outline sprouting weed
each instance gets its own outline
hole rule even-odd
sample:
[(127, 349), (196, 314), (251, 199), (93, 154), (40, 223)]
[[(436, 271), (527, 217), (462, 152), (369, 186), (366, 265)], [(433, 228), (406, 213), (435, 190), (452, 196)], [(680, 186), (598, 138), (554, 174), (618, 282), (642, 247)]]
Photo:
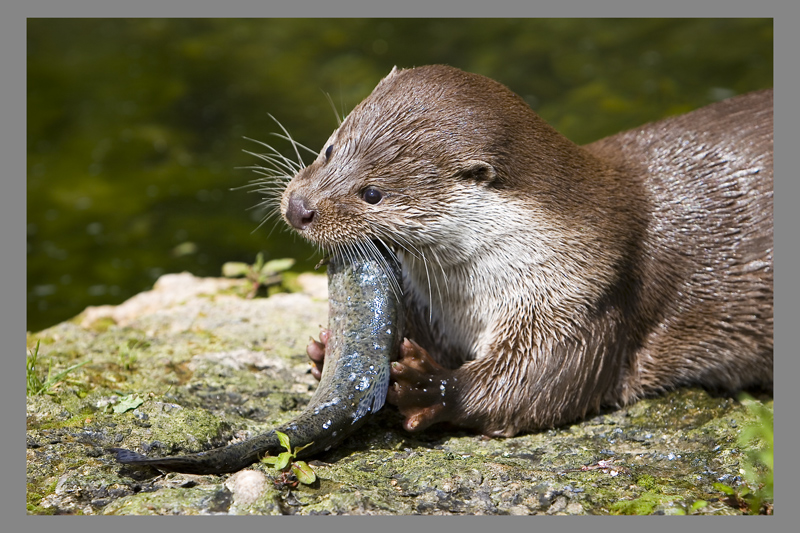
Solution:
[(263, 463), (272, 465), (277, 469), (283, 471), (282, 480), (291, 471), (297, 478), (299, 482), (310, 485), (315, 482), (316, 476), (312, 468), (304, 461), (293, 461), (297, 454), (303, 449), (313, 444), (313, 442), (296, 448), (292, 451), (290, 444), (288, 435), (279, 431), (275, 431), (281, 444), (287, 450), (275, 457), (271, 456), (266, 456), (261, 460)]
[(88, 360), (71, 366), (55, 375), (52, 375), (52, 363), (48, 366), (47, 377), (43, 382), (39, 376), (39, 371), (38, 367), (39, 361), (38, 357), (39, 353), (40, 341), (37, 341), (37, 345), (33, 350), (29, 350), (26, 363), (26, 387), (28, 395), (37, 395), (46, 393), (50, 394), (55, 386), (69, 373), (88, 363)]
[(239, 262), (228, 262), (223, 264), (222, 271), (223, 276), (232, 278), (243, 276), (252, 283), (252, 287), (247, 296), (248, 299), (253, 298), (261, 287), (267, 287), (271, 285), (276, 285), (282, 282), (282, 272), (294, 266), (295, 260), (290, 258), (277, 259), (265, 262), (263, 255), (260, 251), (256, 257), (256, 262), (252, 265)]

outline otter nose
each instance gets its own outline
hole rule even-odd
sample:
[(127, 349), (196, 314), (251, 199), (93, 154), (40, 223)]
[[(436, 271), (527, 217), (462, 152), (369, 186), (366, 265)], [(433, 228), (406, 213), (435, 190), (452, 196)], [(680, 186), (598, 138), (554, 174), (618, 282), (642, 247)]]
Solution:
[(308, 208), (306, 198), (300, 195), (292, 194), (289, 200), (285, 216), (289, 223), (295, 228), (301, 230), (306, 229), (313, 221), (316, 211)]

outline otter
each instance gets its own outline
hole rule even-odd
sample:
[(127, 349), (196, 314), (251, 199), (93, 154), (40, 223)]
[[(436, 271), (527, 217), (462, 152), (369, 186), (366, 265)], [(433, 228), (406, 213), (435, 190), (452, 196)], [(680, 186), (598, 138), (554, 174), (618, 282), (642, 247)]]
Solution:
[[(392, 363), (388, 402), (398, 407), (408, 431), (419, 431), (439, 421), (498, 437), (571, 423), (608, 406), (616, 407), (681, 386), (697, 385), (718, 391), (773, 387), (773, 132), (772, 89), (740, 96), (580, 146), (558, 133), (507, 87), (486, 77), (447, 66), (437, 65), (391, 71), (334, 131), (313, 163), (297, 172), (281, 194), (281, 214), (295, 231), (321, 248), (370, 255), (378, 240), (393, 250), (401, 264), (407, 331), (397, 360)], [(323, 363), (327, 331), (307, 347), (312, 361)]]

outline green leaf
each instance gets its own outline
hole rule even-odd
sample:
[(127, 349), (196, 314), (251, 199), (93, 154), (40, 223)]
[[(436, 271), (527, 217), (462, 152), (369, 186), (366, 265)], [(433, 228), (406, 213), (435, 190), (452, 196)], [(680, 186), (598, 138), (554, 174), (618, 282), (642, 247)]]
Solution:
[(293, 456), (296, 457), (299, 452), (315, 443), (313, 441), (305, 445), (298, 447), (297, 446), (294, 450)]
[(697, 500), (692, 504), (690, 508), (690, 512), (694, 512), (698, 510), (707, 506), (708, 502), (704, 500)]
[(292, 267), (295, 263), (295, 259), (291, 258), (284, 258), (280, 259), (276, 259), (268, 261), (260, 270), (260, 273), (267, 275), (278, 273), (287, 270)]
[(289, 452), (282, 452), (277, 458), (275, 465), (275, 468), (282, 470), (288, 465), (291, 460), (292, 456)]
[(289, 452), (291, 451), (289, 436), (282, 432), (276, 431), (280, 444)]
[(236, 262), (228, 262), (223, 264), (222, 269), (222, 274), (224, 277), (233, 278), (235, 277), (246, 276), (248, 272), (250, 267), (246, 263)]
[(316, 476), (312, 468), (306, 462), (302, 461), (298, 461), (293, 463), (291, 469), (301, 483), (308, 484), (312, 484), (316, 480)]
[(132, 410), (143, 404), (144, 400), (131, 394), (124, 397), (113, 407), (113, 411), (118, 414), (123, 413), (129, 410)]
[(264, 259), (263, 254), (264, 253), (261, 252), (257, 253), (256, 260), (253, 266), (253, 270), (256, 272), (260, 272), (261, 271), (264, 264)]
[(733, 488), (721, 483), (713, 483), (713, 487), (721, 492), (722, 492), (728, 495), (734, 495), (735, 493), (734, 489)]
[(271, 456), (266, 456), (261, 459), (261, 462), (267, 464), (271, 465), (275, 465), (278, 459), (277, 457)]

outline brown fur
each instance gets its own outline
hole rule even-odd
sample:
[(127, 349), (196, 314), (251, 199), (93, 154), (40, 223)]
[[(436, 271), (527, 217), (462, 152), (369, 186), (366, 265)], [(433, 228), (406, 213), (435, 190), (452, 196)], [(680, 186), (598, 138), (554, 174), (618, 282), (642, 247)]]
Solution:
[[(314, 163), (299, 172), (283, 193), (282, 210), (287, 221), (310, 240), (329, 248), (380, 239), (401, 252), (410, 337), (420, 344), (416, 365), (411, 356), (392, 372), (398, 384), (389, 397), (407, 417), (409, 430), (444, 421), (502, 436), (580, 419), (604, 405), (618, 405), (680, 385), (695, 384), (732, 391), (751, 386), (771, 387), (773, 342), (772, 213), (772, 90), (752, 93), (579, 147), (551, 128), (511, 91), (493, 80), (440, 65), (391, 72), (333, 134)], [(373, 205), (363, 199), (368, 187), (380, 191), (382, 199)], [(426, 387), (441, 383), (442, 394), (431, 394)]]

